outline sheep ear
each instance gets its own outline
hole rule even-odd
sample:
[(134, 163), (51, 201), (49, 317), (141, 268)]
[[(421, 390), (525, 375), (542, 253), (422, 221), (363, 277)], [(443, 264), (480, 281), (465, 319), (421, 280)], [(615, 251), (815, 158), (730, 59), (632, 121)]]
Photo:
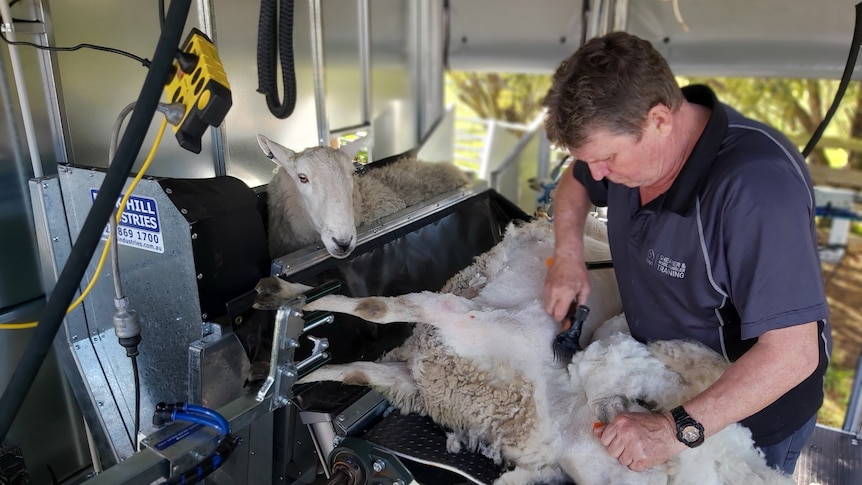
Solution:
[(363, 137), (352, 141), (338, 148), (349, 156), (348, 157), (352, 160), (361, 149), (365, 146), (367, 137)]
[(257, 138), (259, 145), (266, 156), (282, 166), (287, 162), (293, 160), (297, 156), (295, 152), (275, 142), (258, 133)]

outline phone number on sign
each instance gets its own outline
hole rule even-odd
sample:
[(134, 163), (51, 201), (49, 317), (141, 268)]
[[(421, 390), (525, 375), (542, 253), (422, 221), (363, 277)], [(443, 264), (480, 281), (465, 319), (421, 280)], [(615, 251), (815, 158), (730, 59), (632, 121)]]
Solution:
[(135, 240), (149, 242), (157, 244), (159, 243), (159, 234), (155, 234), (137, 230), (135, 230), (120, 226), (121, 227), (117, 227), (117, 236), (129, 240)]

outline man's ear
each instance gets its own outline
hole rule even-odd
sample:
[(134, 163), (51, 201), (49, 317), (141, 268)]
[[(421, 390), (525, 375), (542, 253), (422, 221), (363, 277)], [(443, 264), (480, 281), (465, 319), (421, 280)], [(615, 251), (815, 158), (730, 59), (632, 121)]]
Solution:
[(651, 108), (648, 112), (646, 118), (646, 130), (653, 130), (661, 136), (664, 137), (668, 136), (671, 132), (673, 127), (673, 113), (668, 107), (660, 103)]

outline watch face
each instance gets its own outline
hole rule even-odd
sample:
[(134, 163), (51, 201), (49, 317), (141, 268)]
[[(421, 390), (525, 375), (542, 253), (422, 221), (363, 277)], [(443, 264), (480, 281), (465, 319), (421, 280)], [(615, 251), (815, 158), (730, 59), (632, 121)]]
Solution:
[(689, 443), (692, 443), (700, 439), (700, 432), (697, 427), (691, 425), (687, 425), (682, 430), (682, 436), (683, 440)]

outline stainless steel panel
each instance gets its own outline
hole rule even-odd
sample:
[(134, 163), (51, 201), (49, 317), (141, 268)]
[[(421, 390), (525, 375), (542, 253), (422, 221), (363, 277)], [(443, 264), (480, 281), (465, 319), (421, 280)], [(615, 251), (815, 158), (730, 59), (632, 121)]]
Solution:
[[(805, 77), (828, 78), (839, 78), (846, 62), (853, 34), (856, 2), (847, 0), (826, 0), (795, 2), (790, 9), (786, 0), (726, 0), (719, 2), (708, 0), (688, 0), (680, 3), (680, 12), (688, 31), (676, 20), (671, 3), (663, 0), (639, 0), (629, 2), (628, 31), (650, 40), (669, 61), (674, 72), (679, 75)], [(857, 65), (854, 77), (858, 78), (862, 69), (862, 65)]]
[(538, 2), (524, 2), (516, 0), (451, 0), (448, 59), (450, 68), (456, 70), (508, 72), (552, 72), (562, 60), (577, 49), (581, 42), (583, 1), (545, 0)]
[[(159, 213), (164, 254), (121, 245), (119, 249), (123, 286), (133, 308), (139, 312), (143, 338), (138, 359), (140, 368), (142, 429), (145, 434), (153, 429), (149, 419), (156, 403), (186, 400), (188, 396), (188, 345), (203, 336), (203, 332), (191, 244), (189, 225), (155, 180), (143, 179), (134, 192), (137, 196), (154, 199)], [(104, 269), (101, 277), (82, 306), (87, 318), (67, 318), (66, 332), (74, 355), (105, 429), (120, 459), (130, 456), (134, 402), (133, 385), (130, 360), (117, 342), (112, 323), (113, 297), (110, 269)], [(92, 204), (91, 190), (99, 187), (104, 177), (102, 172), (89, 169), (61, 167), (60, 176), (64, 205), (72, 239), (76, 237)], [(82, 284), (91, 279), (101, 249), (100, 245)]]
[(243, 348), (236, 335), (229, 330), (223, 333), (220, 326), (212, 323), (211, 327), (218, 330), (191, 344), (189, 348), (189, 401), (195, 403), (212, 408), (220, 407), (239, 397), (249, 373), (250, 364)]
[[(110, 385), (88, 335), (84, 310), (79, 307), (69, 313), (54, 342), (54, 348), (95, 440), (102, 465), (107, 468), (133, 453), (131, 440), (119, 409), (113, 401)], [(71, 250), (71, 241), (58, 177), (54, 176), (30, 181), (30, 186), (42, 265), (42, 274), (49, 294)], [(90, 266), (95, 267), (95, 260)]]

